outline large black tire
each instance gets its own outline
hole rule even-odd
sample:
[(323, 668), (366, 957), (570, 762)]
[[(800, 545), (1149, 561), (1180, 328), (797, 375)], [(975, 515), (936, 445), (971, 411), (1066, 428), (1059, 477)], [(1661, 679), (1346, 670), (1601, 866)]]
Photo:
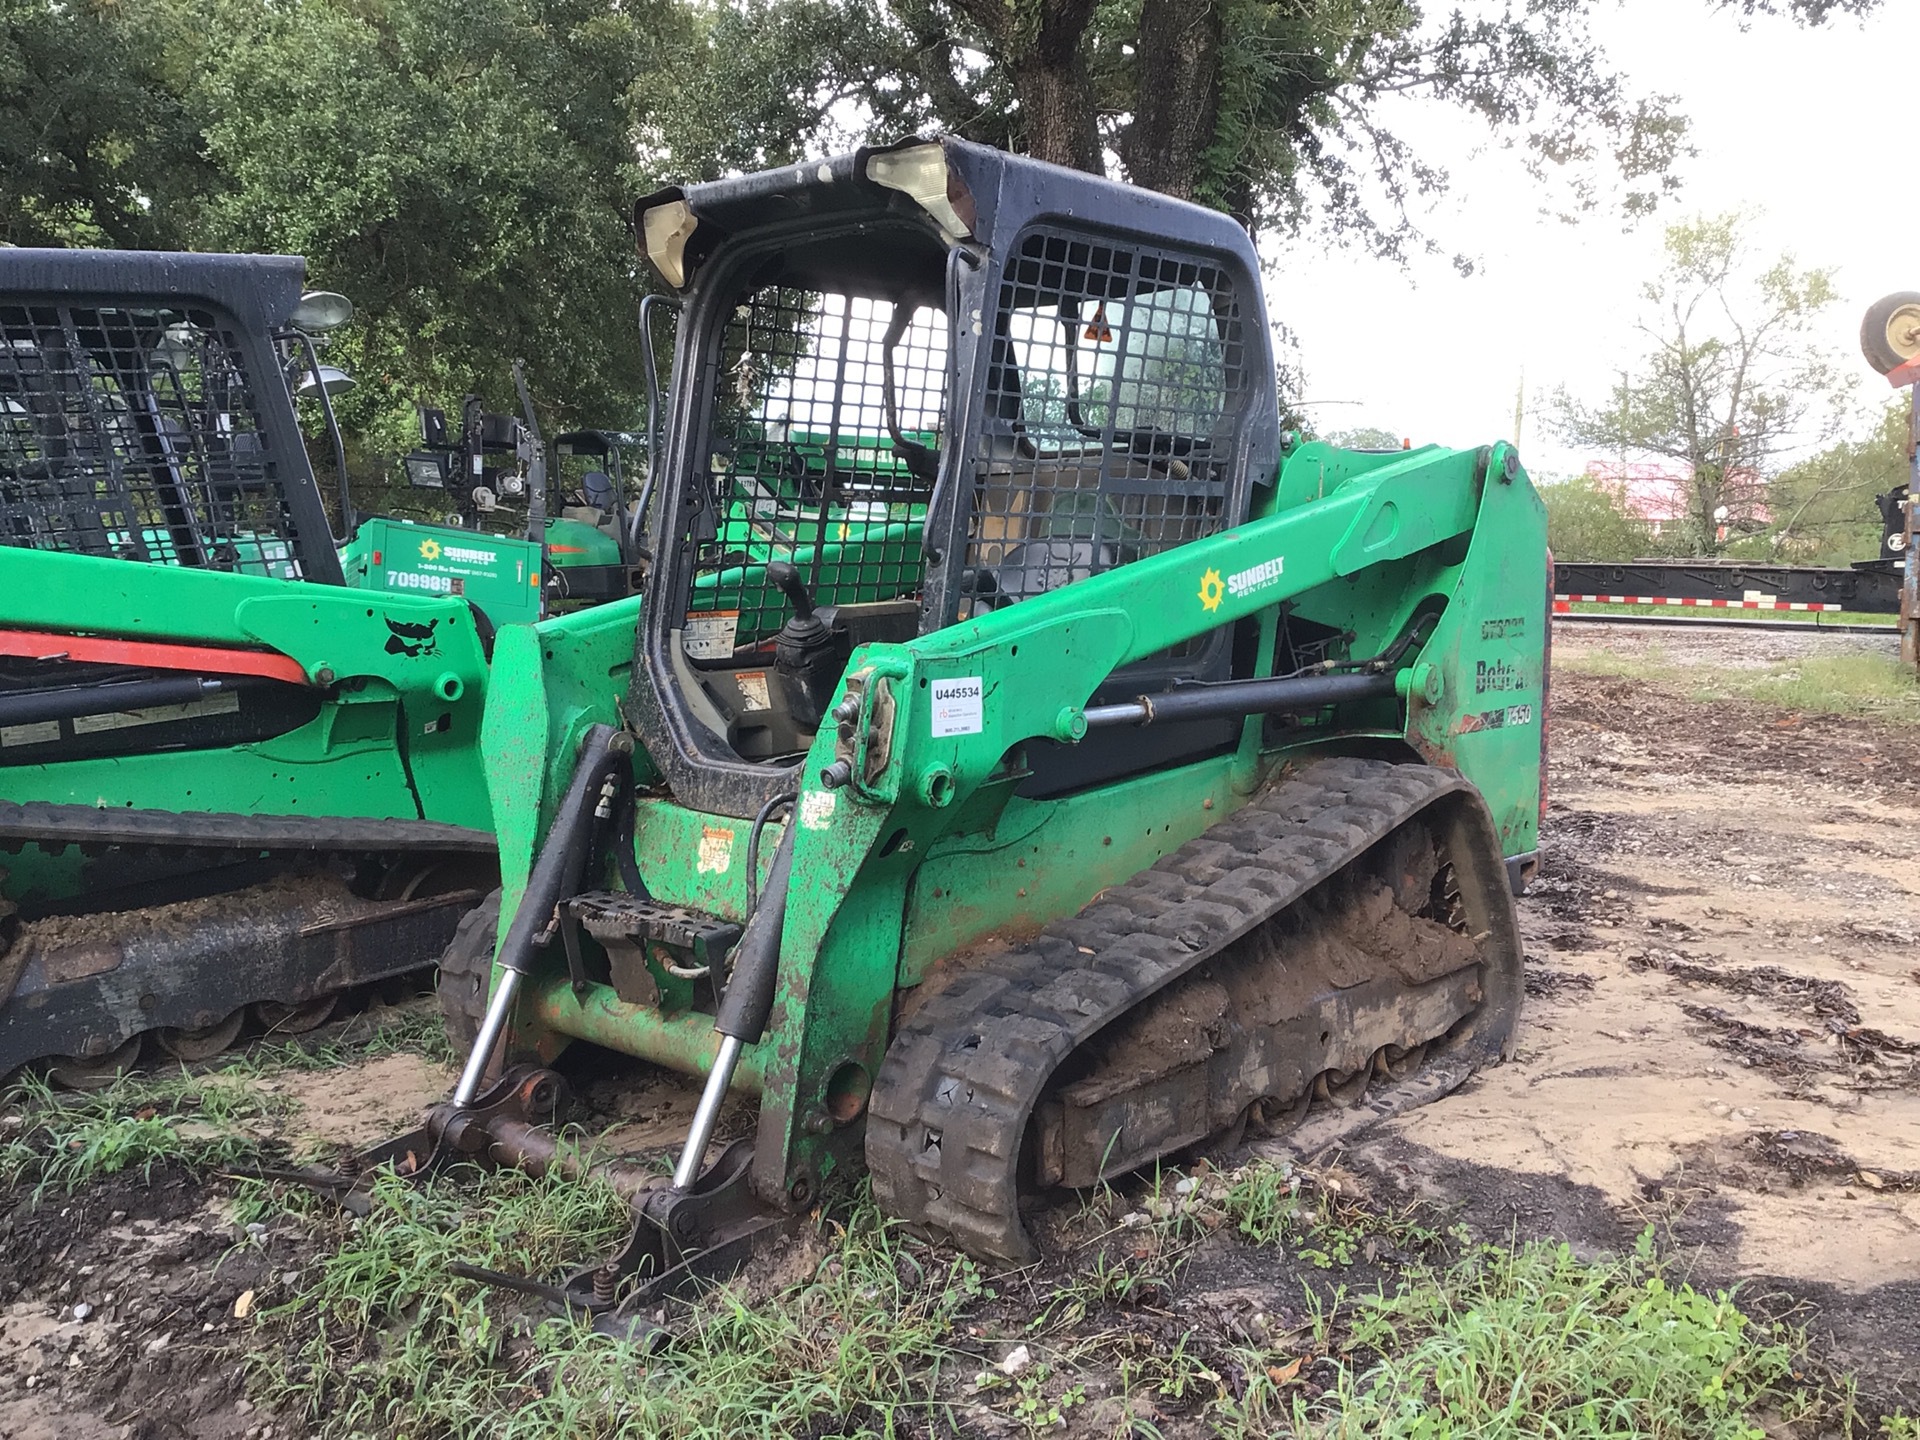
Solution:
[(1864, 356), (1876, 371), (1884, 375), (1920, 355), (1920, 292), (1898, 292), (1882, 298), (1869, 307), (1862, 324), (1861, 343)]
[(457, 1059), (464, 1061), (474, 1046), (486, 1010), (501, 902), (501, 891), (496, 889), (462, 919), (439, 961), (436, 986), (447, 1037)]

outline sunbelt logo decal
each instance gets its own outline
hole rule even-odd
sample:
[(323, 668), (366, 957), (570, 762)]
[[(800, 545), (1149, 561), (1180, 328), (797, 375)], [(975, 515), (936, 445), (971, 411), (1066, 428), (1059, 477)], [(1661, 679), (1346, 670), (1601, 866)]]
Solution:
[(443, 558), (450, 562), (470, 564), (491, 565), (497, 558), (497, 553), (489, 550), (457, 545), (443, 545), (438, 539), (426, 538), (421, 541), (418, 552), (423, 561), (435, 561)]
[(1198, 597), (1204, 610), (1211, 612), (1218, 610), (1228, 594), (1238, 600), (1266, 588), (1280, 580), (1284, 569), (1284, 556), (1277, 556), (1222, 578), (1219, 570), (1209, 567), (1201, 578)]

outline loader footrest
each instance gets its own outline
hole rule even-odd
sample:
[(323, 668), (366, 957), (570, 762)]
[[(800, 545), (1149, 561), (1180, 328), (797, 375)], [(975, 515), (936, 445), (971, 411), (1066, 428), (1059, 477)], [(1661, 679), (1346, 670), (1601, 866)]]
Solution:
[(683, 904), (665, 904), (619, 891), (590, 891), (561, 902), (561, 921), (566, 941), (566, 959), (575, 979), (582, 977), (578, 949), (572, 942), (572, 930), (577, 924), (606, 948), (614, 963), (614, 986), (623, 998), (651, 1002), (651, 987), (637, 975), (628, 980), (632, 960), (651, 943), (669, 946), (690, 955), (697, 966), (722, 966), (742, 932), (740, 925)]
[(562, 918), (578, 921), (596, 940), (640, 944), (657, 941), (690, 952), (700, 964), (713, 964), (721, 961), (743, 933), (741, 925), (689, 907), (671, 905), (619, 891), (585, 892), (561, 903)]

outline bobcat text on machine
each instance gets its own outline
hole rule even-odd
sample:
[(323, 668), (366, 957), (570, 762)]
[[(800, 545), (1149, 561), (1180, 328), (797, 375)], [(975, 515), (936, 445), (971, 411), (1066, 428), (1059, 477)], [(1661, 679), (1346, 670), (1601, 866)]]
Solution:
[[(581, 1039), (703, 1078), (704, 1093), (671, 1183), (617, 1163), (594, 1166), (633, 1198), (634, 1237), (610, 1262), (535, 1289), (604, 1315), (737, 1257), (753, 1236), (865, 1170), (885, 1211), (982, 1256), (1028, 1256), (1022, 1192), (1095, 1183), (1215, 1136), (1430, 1099), (1510, 1049), (1523, 985), (1512, 891), (1531, 866), (1540, 814), (1549, 593), (1544, 512), (1511, 447), (1345, 452), (1282, 432), (1257, 255), (1227, 215), (952, 139), (921, 141), (657, 194), (636, 212), (648, 259), (682, 299), (644, 596), (501, 634), (484, 734), (504, 888), (498, 922), (470, 923), (442, 962), (442, 1001), (470, 1055), (456, 1094), (380, 1155), (406, 1169), (465, 1155), (546, 1167), (584, 1164), (546, 1128), (565, 1086), (544, 1064)], [(707, 1164), (721, 1100), (730, 1092), (758, 1097), (757, 1127)]]

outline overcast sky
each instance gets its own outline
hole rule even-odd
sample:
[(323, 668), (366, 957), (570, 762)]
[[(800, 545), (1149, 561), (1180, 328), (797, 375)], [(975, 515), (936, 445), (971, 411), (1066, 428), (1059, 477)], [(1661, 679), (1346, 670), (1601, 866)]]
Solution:
[[(1840, 300), (1824, 317), (1823, 337), (1857, 381), (1858, 430), (1891, 393), (1858, 355), (1858, 331), (1863, 308), (1886, 292), (1920, 288), (1920, 134), (1913, 131), (1915, 62), (1920, 60), (1920, 2), (1892, 0), (1869, 22), (1839, 21), (1810, 32), (1783, 20), (1756, 21), (1745, 34), (1729, 14), (1710, 14), (1705, 0), (1625, 0), (1598, 6), (1593, 27), (1617, 65), (1643, 90), (1675, 94), (1691, 119), (1697, 155), (1684, 163), (1682, 192), (1663, 214), (1627, 229), (1617, 215), (1594, 214), (1574, 227), (1540, 215), (1540, 197), (1517, 163), (1454, 115), (1410, 108), (1395, 117), (1401, 131), (1453, 172), (1452, 190), (1423, 216), (1423, 226), (1448, 253), (1414, 259), (1405, 269), (1318, 243), (1268, 244), (1268, 304), (1298, 335), (1307, 374), (1307, 399), (1326, 403), (1312, 411), (1324, 430), (1374, 424), (1421, 442), (1469, 445), (1511, 436), (1522, 372), (1529, 401), (1520, 443), (1529, 468), (1544, 475), (1581, 470), (1589, 457), (1558, 442), (1545, 426), (1544, 399), (1558, 386), (1603, 400), (1611, 377), (1634, 358), (1639, 286), (1657, 267), (1661, 228), (1667, 219), (1734, 209), (1757, 210), (1752, 242), (1763, 256), (1791, 250), (1803, 265), (1834, 266)], [(1478, 273), (1463, 280), (1449, 262), (1454, 250), (1476, 259)]]

